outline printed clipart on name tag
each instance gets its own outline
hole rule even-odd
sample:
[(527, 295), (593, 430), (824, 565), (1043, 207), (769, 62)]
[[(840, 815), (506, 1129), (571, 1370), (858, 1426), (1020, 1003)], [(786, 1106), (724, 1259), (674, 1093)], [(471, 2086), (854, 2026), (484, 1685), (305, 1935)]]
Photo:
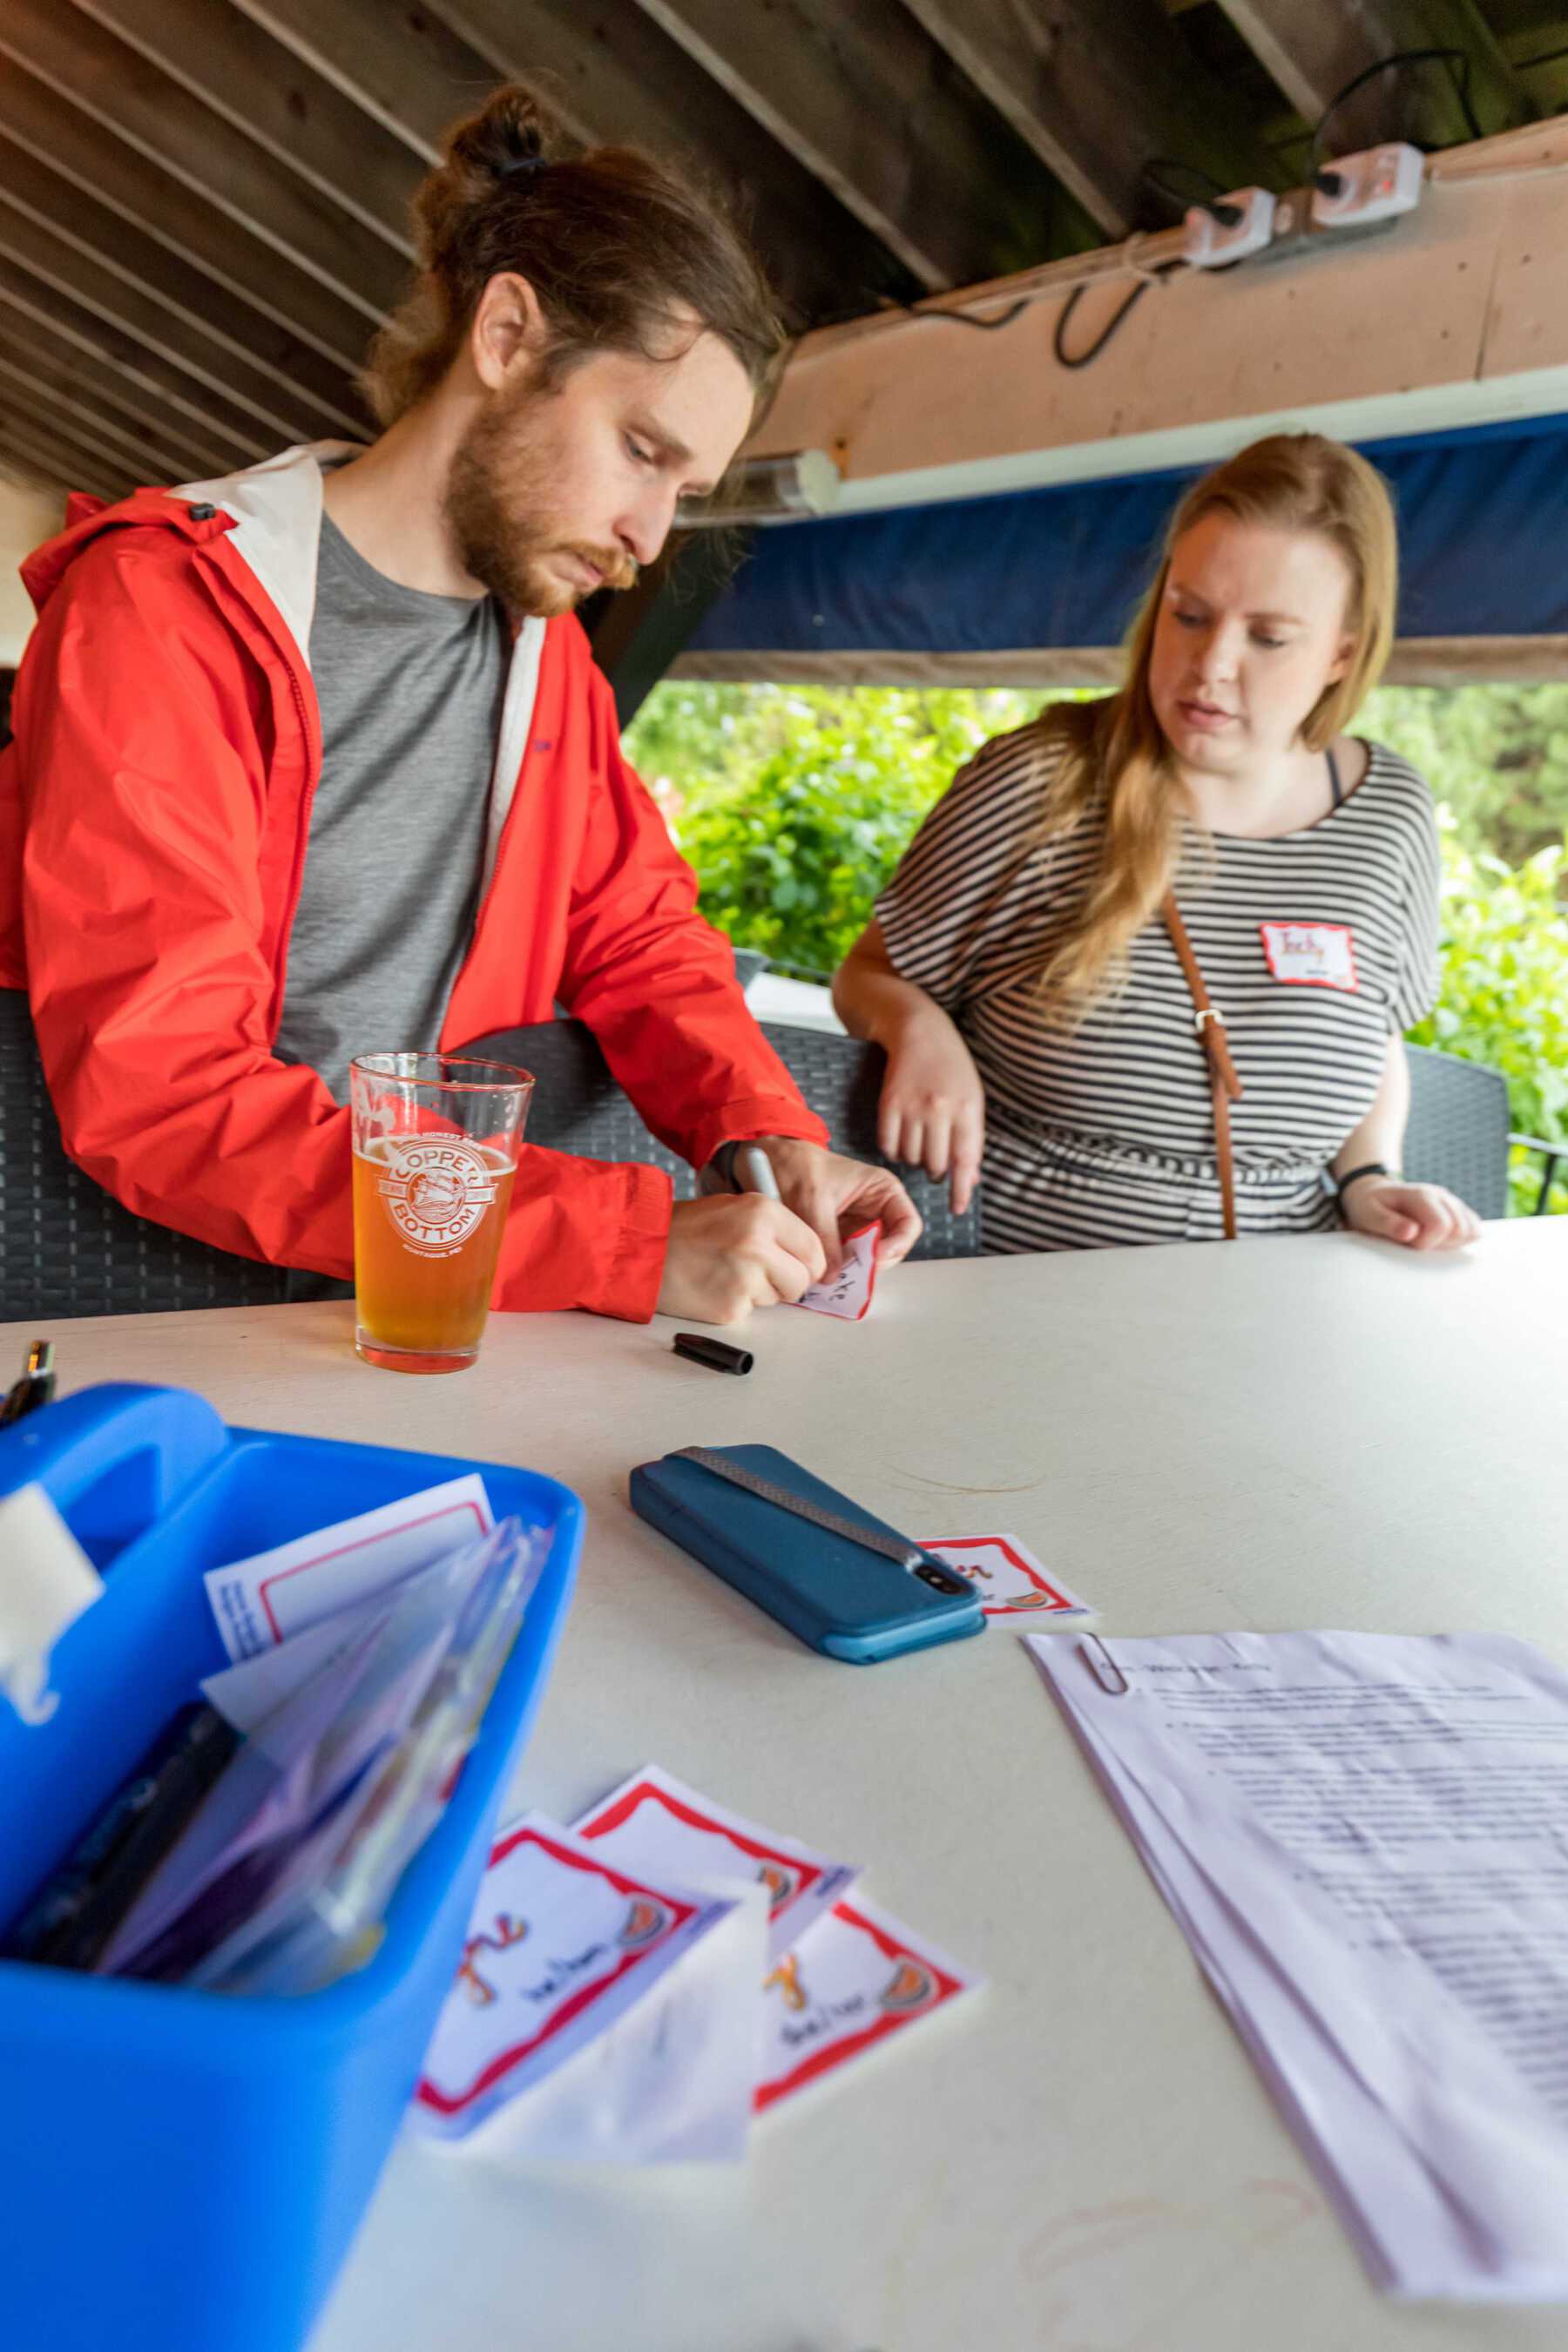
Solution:
[(1276, 980), (1286, 984), (1325, 987), (1347, 992), (1359, 992), (1352, 929), (1347, 926), (1318, 922), (1265, 921), (1259, 927), (1269, 971)]

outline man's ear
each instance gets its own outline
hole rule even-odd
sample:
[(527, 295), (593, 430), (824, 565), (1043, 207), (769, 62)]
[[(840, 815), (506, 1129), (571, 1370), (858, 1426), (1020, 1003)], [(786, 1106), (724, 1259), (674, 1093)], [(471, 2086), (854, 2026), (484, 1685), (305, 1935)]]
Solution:
[(546, 347), (549, 338), (543, 312), (530, 280), (515, 272), (500, 272), (489, 280), (476, 307), (468, 341), (469, 353), (477, 374), (489, 390), (498, 391), (515, 373), (530, 364)]

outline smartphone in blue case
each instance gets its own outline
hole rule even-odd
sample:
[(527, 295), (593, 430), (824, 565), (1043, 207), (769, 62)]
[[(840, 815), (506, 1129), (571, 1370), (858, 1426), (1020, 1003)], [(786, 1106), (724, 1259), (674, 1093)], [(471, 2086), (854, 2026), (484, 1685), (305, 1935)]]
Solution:
[[(633, 1469), (629, 1486), (633, 1509), (819, 1653), (853, 1663), (868, 1663), (982, 1632), (984, 1622), (980, 1597), (965, 1580), (929, 1555), (907, 1566), (731, 1483), (691, 1460), (674, 1454)], [(750, 1444), (711, 1449), (725, 1461), (849, 1523), (905, 1542), (910, 1540), (770, 1445)]]

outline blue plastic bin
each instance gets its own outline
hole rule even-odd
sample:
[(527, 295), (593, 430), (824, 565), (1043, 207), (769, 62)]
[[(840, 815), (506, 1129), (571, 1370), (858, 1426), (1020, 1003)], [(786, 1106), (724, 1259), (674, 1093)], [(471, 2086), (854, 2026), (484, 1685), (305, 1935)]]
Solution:
[(226, 1663), (201, 1581), (204, 1571), (478, 1467), (497, 1511), (553, 1532), (550, 1559), (446, 1815), (402, 1881), (374, 1961), (322, 1992), (294, 2000), (243, 1999), (0, 1962), (0, 2343), (16, 2352), (295, 2352), (309, 2332), (374, 2187), (451, 1982), (500, 1804), (539, 1701), (562, 1631), (581, 1546), (584, 1507), (568, 1488), (531, 1472), (439, 1456), (226, 1427), (199, 1397), (176, 1390), (116, 1384), (80, 1391), (0, 1433), (0, 1494), (38, 1479), (106, 1576), (106, 1591), (56, 1646), (50, 1681), (61, 1702), (46, 1726), (24, 1727), (0, 1701), (0, 1922), (8, 1922), (203, 1675)]

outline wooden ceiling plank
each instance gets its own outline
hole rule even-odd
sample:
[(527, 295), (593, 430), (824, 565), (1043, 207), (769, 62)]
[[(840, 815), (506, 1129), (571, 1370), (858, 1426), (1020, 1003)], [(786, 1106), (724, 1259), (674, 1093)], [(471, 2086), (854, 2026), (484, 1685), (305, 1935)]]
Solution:
[(440, 0), (438, 16), (492, 64), (497, 77), (536, 84), (571, 137), (585, 145), (620, 142), (641, 146), (678, 166), (694, 160), (723, 187), (782, 296), (810, 318), (835, 317), (914, 291), (920, 282), (793, 154), (759, 131), (758, 122), (629, 0)]
[[(185, 267), (168, 252), (58, 175), (47, 173), (0, 131), (0, 250), (62, 293), (183, 365), (191, 375), (256, 415), (277, 437), (317, 437), (363, 432), (346, 378), (338, 377), (336, 400), (322, 398), (313, 384), (258, 357), (254, 344), (279, 341), (258, 314), (244, 312), (213, 279)], [(223, 329), (231, 310), (252, 342), (241, 342)], [(296, 362), (318, 357), (295, 341), (286, 349)]]
[[(1469, 60), (1470, 98), (1483, 135), (1531, 121), (1534, 106), (1475, 0), (1219, 0), (1224, 12), (1299, 114), (1314, 126), (1346, 84), (1363, 69), (1399, 51), (1430, 47), (1459, 48)], [(1396, 136), (1436, 147), (1471, 137), (1449, 68), (1435, 62), (1380, 75), (1344, 102), (1331, 129), (1327, 152), (1342, 153)]]
[(37, 430), (47, 432), (103, 466), (127, 472), (138, 483), (188, 478), (183, 466), (146, 436), (121, 428), (113, 420), (71, 397), (68, 387), (48, 379), (54, 371), (47, 371), (43, 379), (32, 364), (20, 364), (6, 342), (0, 322), (0, 395), (16, 414), (32, 420)]
[(36, 425), (32, 419), (12, 410), (0, 395), (0, 463), (10, 447), (31, 453), (33, 466), (44, 473), (49, 486), (61, 491), (86, 490), (103, 497), (117, 497), (134, 486), (133, 475), (110, 464), (94, 453), (78, 451), (66, 436)]
[(84, 306), (0, 249), (0, 300), (16, 312), (52, 331), (78, 350), (89, 371), (106, 370), (138, 388), (159, 410), (168, 409), (172, 419), (223, 438), (241, 458), (260, 458), (278, 446), (276, 425), (265, 427), (254, 415), (236, 407), (225, 392), (192, 377), (183, 366), (152, 346), (136, 331)]
[(230, 0), (246, 15), (371, 114), (426, 163), (438, 161), (444, 134), (453, 121), (481, 105), (498, 79), (494, 65), (426, 8), (390, 7), (382, 0)]
[(216, 280), (230, 296), (258, 311), (279, 330), (280, 365), (295, 341), (308, 346), (343, 377), (351, 376), (363, 354), (368, 324), (361, 310), (348, 306), (317, 278), (299, 268), (184, 183), (164, 174), (154, 159), (113, 135), (114, 124), (99, 121), (26, 69), (26, 60), (7, 47), (8, 16), (0, 9), (0, 55), (8, 64), (0, 73), (0, 128), (39, 163), (97, 204), (110, 208), (185, 267)]
[[(247, 16), (217, 0), (72, 0), (77, 6), (280, 163), (388, 244), (405, 266), (415, 258), (407, 207), (423, 165), (406, 144)], [(321, 0), (321, 14), (336, 8), (339, 0)]]
[(62, 404), (82, 424), (96, 426), (105, 439), (123, 443), (141, 463), (155, 459), (172, 479), (202, 477), (231, 469), (239, 460), (218, 438), (191, 431), (110, 371), (84, 366), (80, 349), (28, 317), (24, 320), (0, 288), (0, 350), (11, 379), (37, 387)]
[(185, 92), (164, 73), (74, 6), (49, 0), (5, 0), (0, 14), (0, 48), (124, 142), (329, 288), (370, 324), (398, 297), (405, 273), (391, 247), (307, 184), (280, 169), (271, 156)]
[(1207, 173), (1224, 188), (1279, 184), (1279, 175), (1260, 140), (1224, 87), (1188, 51), (1158, 0), (1054, 0), (1049, 9), (1020, 9), (1014, 0), (904, 0), (904, 5), (1107, 233), (1121, 238), (1135, 226), (1143, 211), (1142, 167), (1158, 158), (1173, 159)]
[[(767, 9), (736, 7), (733, 0), (639, 0), (647, 16), (799, 159), (932, 291), (992, 276), (1005, 253), (1014, 264), (1040, 256), (1056, 194), (1037, 157), (1013, 139), (919, 22), (884, 0), (775, 0)], [(1033, 208), (1039, 223), (1032, 248), (1018, 247), (1019, 226)]]

